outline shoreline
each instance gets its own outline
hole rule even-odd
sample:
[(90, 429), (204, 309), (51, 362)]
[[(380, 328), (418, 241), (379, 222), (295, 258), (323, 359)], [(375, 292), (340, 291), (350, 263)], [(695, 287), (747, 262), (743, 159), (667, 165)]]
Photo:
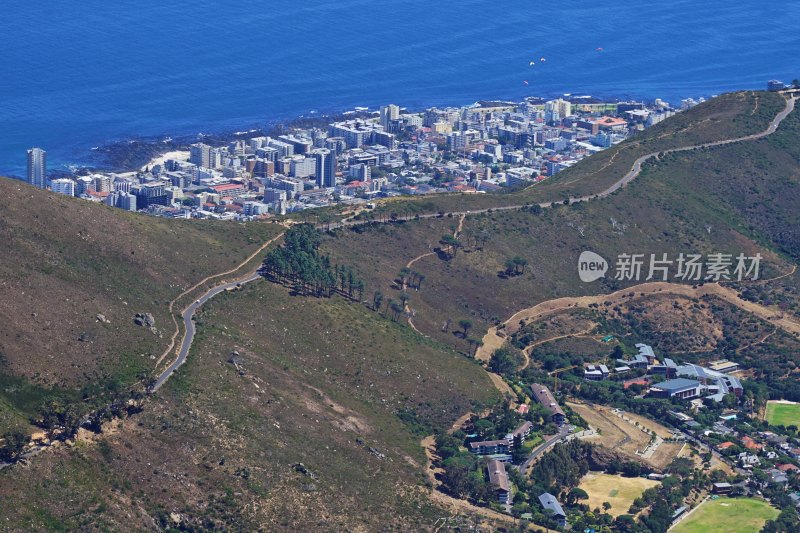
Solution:
[(183, 150), (172, 150), (152, 158), (148, 163), (140, 167), (139, 171), (144, 172), (147, 168), (151, 168), (158, 165), (163, 165), (167, 160), (172, 159), (180, 161), (188, 161), (190, 157), (190, 152)]
[[(302, 127), (311, 123), (320, 124), (343, 119), (370, 116), (378, 112), (377, 108), (355, 106), (344, 109), (337, 109), (277, 117), (237, 128), (209, 129), (210, 133), (192, 134), (164, 134), (145, 137), (133, 137), (111, 141), (87, 151), (90, 160), (99, 156), (97, 164), (80, 164), (59, 162), (53, 174), (64, 175), (79, 175), (95, 172), (135, 172), (156, 164), (174, 154), (189, 153), (186, 149), (193, 142), (219, 143), (259, 135), (278, 135), (277, 131), (285, 128)], [(442, 99), (427, 105), (417, 101), (401, 106), (408, 113), (419, 113), (430, 107), (446, 108), (467, 106), (473, 103), (506, 103), (527, 101), (544, 101), (549, 98), (566, 98), (571, 101), (619, 103), (631, 100), (651, 102), (658, 98), (651, 95), (647, 97), (596, 95), (572, 92), (555, 95), (529, 95), (518, 98), (478, 98), (469, 103), (455, 103), (447, 99)], [(714, 95), (725, 94), (721, 92)]]

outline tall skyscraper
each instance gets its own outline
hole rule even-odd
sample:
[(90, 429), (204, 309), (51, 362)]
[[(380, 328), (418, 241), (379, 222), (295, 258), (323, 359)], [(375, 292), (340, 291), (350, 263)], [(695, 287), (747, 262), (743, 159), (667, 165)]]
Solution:
[(204, 168), (211, 168), (211, 146), (201, 143), (190, 145), (190, 156), (189, 161), (198, 166)]
[(572, 104), (568, 101), (559, 98), (559, 99), (548, 101), (545, 104), (546, 117), (550, 117), (547, 121), (555, 122), (572, 115)]
[(44, 189), (46, 186), (46, 152), (39, 148), (32, 148), (27, 151), (27, 182), (36, 187)]
[(336, 178), (337, 162), (336, 155), (328, 149), (319, 149), (314, 151), (314, 156), (316, 160), (316, 164), (315, 173), (317, 186), (320, 188), (333, 188), (336, 184)]
[(380, 122), (386, 132), (390, 131), (390, 127), (391, 121), (399, 119), (400, 107), (391, 103), (390, 105), (384, 106), (380, 108)]

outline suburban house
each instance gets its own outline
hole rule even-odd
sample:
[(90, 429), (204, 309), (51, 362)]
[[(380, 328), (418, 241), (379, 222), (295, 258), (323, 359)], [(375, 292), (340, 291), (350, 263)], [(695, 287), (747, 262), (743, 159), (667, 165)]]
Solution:
[(778, 469), (773, 468), (768, 471), (768, 473), (770, 476), (770, 483), (777, 484), (781, 484), (786, 485), (789, 481), (788, 477), (785, 473)]
[(743, 468), (747, 468), (760, 465), (760, 459), (755, 455), (751, 455), (746, 452), (743, 452), (738, 455), (738, 459), (741, 464)]
[(510, 483), (506, 472), (504, 463), (497, 460), (492, 460), (487, 463), (487, 468), (490, 484), (495, 493), (499, 503), (507, 505), (511, 503), (512, 499), (512, 492)]
[(507, 454), (511, 445), (508, 440), (502, 439), (504, 440), (482, 441), (469, 443), (470, 451), (479, 455)]
[(689, 399), (699, 396), (701, 385), (699, 381), (682, 378), (677, 378), (652, 385), (650, 389), (650, 394), (660, 398), (668, 398)]
[(566, 415), (560, 406), (559, 406), (550, 390), (545, 386), (540, 384), (534, 383), (531, 387), (533, 399), (551, 411), (551, 418), (554, 423), (560, 427), (563, 425), (566, 419)]
[(741, 440), (744, 447), (749, 450), (759, 451), (763, 449), (763, 445), (755, 441), (752, 437), (748, 436), (743, 436)]
[(556, 497), (549, 493), (543, 493), (537, 497), (545, 512), (549, 511), (552, 512), (554, 518), (558, 523), (560, 527), (566, 527), (566, 515), (562, 507), (556, 498)]

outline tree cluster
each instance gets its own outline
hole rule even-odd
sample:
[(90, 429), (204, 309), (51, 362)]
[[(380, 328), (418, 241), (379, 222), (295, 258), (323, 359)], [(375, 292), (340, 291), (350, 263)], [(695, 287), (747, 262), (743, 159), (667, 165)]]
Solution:
[(23, 451), (29, 440), (27, 435), (17, 430), (13, 430), (3, 434), (0, 440), (2, 440), (2, 444), (0, 447), (0, 461), (11, 462), (16, 460)]
[(263, 262), (262, 271), (267, 277), (279, 283), (292, 283), (299, 293), (321, 297), (329, 297), (337, 292), (348, 298), (361, 300), (365, 287), (365, 283), (350, 266), (331, 265), (330, 258), (319, 253), (321, 238), (319, 231), (309, 224), (302, 224), (291, 227), (285, 234), (283, 245), (269, 252)]
[(398, 283), (401, 288), (412, 288), (418, 291), (421, 289), (423, 281), (425, 280), (425, 276), (418, 272), (411, 270), (410, 268), (404, 267), (399, 272), (397, 278)]
[(506, 346), (497, 350), (493, 353), (489, 362), (489, 367), (493, 372), (502, 376), (506, 376), (510, 377), (515, 375), (522, 361), (519, 351)]

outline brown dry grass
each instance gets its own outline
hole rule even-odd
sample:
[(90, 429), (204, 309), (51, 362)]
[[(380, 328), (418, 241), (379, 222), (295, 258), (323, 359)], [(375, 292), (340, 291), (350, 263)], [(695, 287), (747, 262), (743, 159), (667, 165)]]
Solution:
[(660, 482), (639, 477), (629, 478), (618, 475), (612, 475), (589, 472), (581, 481), (579, 488), (585, 490), (589, 496), (588, 500), (583, 501), (590, 509), (603, 508), (603, 502), (608, 502), (612, 505), (608, 513), (615, 517), (627, 513), (634, 500), (640, 496), (646, 489), (658, 486)]
[[(669, 429), (653, 421), (637, 415), (622, 411), (618, 414), (612, 413), (613, 409), (605, 406), (591, 405), (581, 403), (567, 402), (568, 406), (581, 416), (589, 425), (599, 431), (599, 435), (588, 439), (592, 442), (622, 453), (635, 460), (649, 464), (658, 469), (664, 469), (677, 456), (683, 445), (679, 443), (662, 443), (651, 457), (645, 458), (635, 452), (644, 450), (651, 439), (650, 435), (644, 432), (634, 424), (636, 422), (663, 437), (671, 435)], [(620, 415), (633, 421), (634, 423), (623, 420)]]
[[(169, 299), (205, 276), (236, 265), (278, 229), (270, 224), (226, 224), (157, 219), (35, 189), (16, 181), (0, 179), (0, 237), (6, 244), (0, 263), (0, 318), (4, 325), (4, 337), (0, 341), (7, 372), (32, 378), (44, 385), (80, 386), (118, 371), (120, 366), (152, 366), (150, 355), (159, 355), (167, 340), (133, 324), (133, 315), (138, 312), (150, 312), (156, 316), (156, 326), (166, 338), (172, 333), (166, 304)], [(111, 322), (104, 324), (96, 321), (96, 314), (103, 314)]]

